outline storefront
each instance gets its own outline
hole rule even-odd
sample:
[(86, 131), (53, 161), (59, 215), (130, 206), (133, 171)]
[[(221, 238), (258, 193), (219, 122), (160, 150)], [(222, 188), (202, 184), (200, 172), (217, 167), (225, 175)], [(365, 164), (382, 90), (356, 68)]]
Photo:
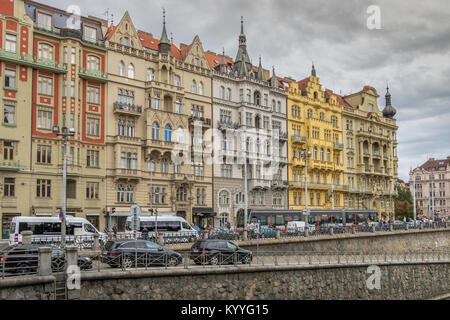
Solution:
[(11, 222), (13, 217), (22, 215), (19, 213), (2, 213), (2, 220), (1, 229), (2, 235), (1, 239), (6, 240), (4, 239), (9, 239), (10, 222)]
[(204, 227), (209, 225), (211, 228), (215, 226), (214, 223), (215, 218), (216, 214), (213, 210), (213, 208), (194, 207), (192, 210), (192, 218), (194, 225), (201, 227), (199, 228), (204, 228)]

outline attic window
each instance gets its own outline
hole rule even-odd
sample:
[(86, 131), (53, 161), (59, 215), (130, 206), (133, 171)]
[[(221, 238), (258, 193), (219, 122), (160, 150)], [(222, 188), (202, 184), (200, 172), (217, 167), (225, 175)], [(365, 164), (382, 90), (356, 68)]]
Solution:
[(149, 43), (154, 44), (154, 41), (152, 40), (149, 41), (151, 42)]
[(145, 41), (144, 40), (141, 36), (140, 39), (141, 41)]

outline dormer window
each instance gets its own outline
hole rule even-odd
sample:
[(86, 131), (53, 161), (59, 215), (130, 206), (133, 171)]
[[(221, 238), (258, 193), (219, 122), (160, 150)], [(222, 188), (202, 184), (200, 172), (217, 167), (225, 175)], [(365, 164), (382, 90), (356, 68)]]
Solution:
[(39, 28), (43, 28), (49, 30), (53, 29), (52, 28), (52, 15), (46, 14), (39, 12), (37, 16), (37, 20), (38, 26)]
[(92, 27), (86, 26), (84, 28), (84, 36), (85, 40), (92, 41), (94, 42), (97, 41), (97, 29)]

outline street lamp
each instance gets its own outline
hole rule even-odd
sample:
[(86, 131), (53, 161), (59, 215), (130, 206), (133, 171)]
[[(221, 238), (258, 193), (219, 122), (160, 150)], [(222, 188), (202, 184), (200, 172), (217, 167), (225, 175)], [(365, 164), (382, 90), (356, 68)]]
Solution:
[(63, 148), (63, 175), (62, 198), (62, 212), (61, 235), (61, 241), (62, 247), (65, 247), (66, 227), (66, 195), (67, 173), (67, 161), (66, 157), (67, 141), (69, 136), (75, 136), (75, 128), (68, 128), (64, 126), (61, 132), (59, 126), (53, 126), (52, 132), (58, 136), (62, 136), (64, 141)]
[(309, 214), (308, 207), (308, 190), (307, 186), (308, 182), (307, 179), (308, 175), (307, 170), (307, 161), (308, 159), (311, 155), (312, 154), (310, 150), (306, 151), (305, 149), (302, 149), (299, 156), (304, 157), (305, 161), (305, 231), (308, 226), (308, 218)]

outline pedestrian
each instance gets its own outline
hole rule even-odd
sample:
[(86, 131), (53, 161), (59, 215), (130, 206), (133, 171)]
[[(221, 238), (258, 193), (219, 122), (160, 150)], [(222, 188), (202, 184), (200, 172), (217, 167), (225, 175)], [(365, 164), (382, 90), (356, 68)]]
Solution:
[(118, 231), (117, 224), (114, 224), (113, 228), (112, 228), (114, 236), (114, 239), (117, 239), (117, 233)]
[(231, 230), (231, 226), (230, 222), (227, 222), (227, 227), (230, 231)]
[(149, 231), (145, 225), (143, 229), (141, 232), (141, 237), (145, 240), (149, 239), (148, 238)]
[(109, 230), (107, 226), (105, 226), (104, 231), (104, 232), (107, 236), (108, 238), (109, 234)]

